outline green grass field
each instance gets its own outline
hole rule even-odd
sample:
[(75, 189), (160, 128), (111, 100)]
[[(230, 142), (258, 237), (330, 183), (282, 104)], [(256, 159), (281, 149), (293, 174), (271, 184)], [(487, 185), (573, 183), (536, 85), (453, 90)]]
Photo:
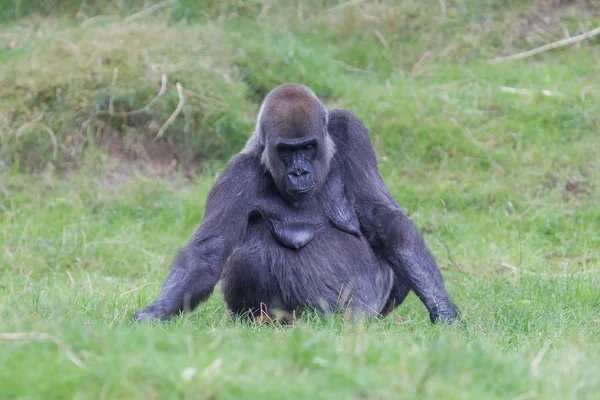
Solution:
[[(486, 60), (531, 49), (600, 27), (600, 7), (595, 0), (554, 0), (258, 1), (68, 1), (18, 2), (1, 0), (0, 9), (0, 399), (90, 398), (297, 399), (598, 399), (600, 389), (600, 36), (524, 59), (491, 64)], [(131, 324), (129, 315), (155, 297), (173, 256), (202, 220), (206, 195), (230, 156), (239, 151), (251, 132), (260, 101), (269, 90), (284, 82), (300, 82), (314, 89), (329, 107), (350, 108), (369, 128), (385, 182), (421, 230), (441, 266), (449, 290), (464, 316), (452, 326), (431, 326), (423, 304), (412, 294), (400, 308), (383, 320), (351, 324), (340, 318), (308, 315), (292, 326), (257, 326), (229, 319), (219, 290), (194, 312), (167, 323)], [(182, 86), (183, 106), (170, 125), (164, 125), (181, 101), (175, 83)]]

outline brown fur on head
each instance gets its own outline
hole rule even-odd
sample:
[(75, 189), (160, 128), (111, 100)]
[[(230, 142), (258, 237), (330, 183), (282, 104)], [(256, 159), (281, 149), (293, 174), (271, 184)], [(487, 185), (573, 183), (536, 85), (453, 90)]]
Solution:
[(303, 85), (291, 84), (277, 87), (267, 95), (260, 109), (254, 134), (248, 142), (247, 147), (261, 146), (261, 159), (281, 192), (296, 198), (312, 191), (309, 187), (318, 188), (328, 174), (331, 160), (335, 151), (333, 142), (327, 130), (328, 113), (323, 104), (310, 89)]

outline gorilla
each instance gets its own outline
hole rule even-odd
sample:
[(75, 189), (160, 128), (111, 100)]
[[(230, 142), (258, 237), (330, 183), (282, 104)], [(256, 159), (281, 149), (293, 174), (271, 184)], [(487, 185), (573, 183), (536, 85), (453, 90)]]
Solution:
[(438, 266), (412, 222), (389, 192), (379, 172), (375, 153), (364, 124), (346, 109), (327, 109), (311, 90), (304, 85), (290, 84), (277, 87), (267, 95), (260, 108), (255, 129), (242, 151), (232, 158), (208, 195), (204, 219), (187, 244), (180, 249), (156, 298), (152, 303), (134, 314), (134, 320), (159, 318), (166, 320), (183, 311), (189, 311), (208, 298), (219, 280), (227, 307), (232, 314), (255, 318), (299, 315), (307, 308), (327, 313), (344, 312), (353, 317), (384, 316), (400, 304), (412, 289), (428, 310), (431, 322), (441, 321), (450, 322), (458, 317), (458, 310), (446, 290)]

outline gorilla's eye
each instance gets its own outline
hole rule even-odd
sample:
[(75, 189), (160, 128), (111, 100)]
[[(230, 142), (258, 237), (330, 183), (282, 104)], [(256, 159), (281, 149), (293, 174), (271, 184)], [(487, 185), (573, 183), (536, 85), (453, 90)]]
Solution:
[(303, 148), (306, 150), (311, 150), (315, 149), (316, 146), (314, 144), (311, 144), (307, 145)]

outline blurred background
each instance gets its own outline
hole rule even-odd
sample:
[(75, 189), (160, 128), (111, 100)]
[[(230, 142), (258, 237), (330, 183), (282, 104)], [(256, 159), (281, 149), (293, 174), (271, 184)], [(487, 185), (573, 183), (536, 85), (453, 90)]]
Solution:
[[(510, 398), (530, 392), (532, 398), (593, 398), (599, 386), (600, 236), (600, 2), (593, 0), (293, 0), (154, 1), (144, 0), (0, 1), (0, 330), (4, 332), (48, 332), (57, 342), (26, 346), (0, 340), (0, 396), (86, 395), (86, 389), (128, 398), (224, 393), (234, 397), (264, 398), (268, 390), (329, 398), (372, 398), (362, 394), (378, 388), (379, 398), (394, 398), (398, 387), (415, 389), (414, 396), (456, 398)], [(387, 186), (420, 228), (441, 266), (450, 292), (465, 314), (464, 323), (440, 342), (429, 326), (425, 309), (414, 296), (382, 323), (358, 332), (332, 329), (328, 322), (290, 331), (232, 325), (227, 318), (219, 292), (190, 316), (159, 328), (130, 327), (128, 315), (154, 298), (172, 257), (202, 220), (206, 195), (229, 158), (240, 150), (252, 131), (261, 100), (273, 87), (292, 82), (307, 85), (330, 107), (350, 108), (368, 127)], [(298, 387), (286, 385), (285, 363), (298, 372)], [(83, 370), (66, 355), (65, 348), (91, 369)], [(185, 366), (205, 371), (196, 378)], [(28, 343), (40, 336), (17, 336)]]
[[(546, 0), (524, 1), (497, 0), (363, 1), (185, 1), (116, 0), (112, 1), (2, 1), (0, 15), (2, 21), (0, 125), (2, 142), (1, 166), (31, 173), (51, 167), (63, 170), (79, 167), (90, 147), (104, 149), (109, 155), (151, 164), (157, 169), (200, 171), (207, 161), (225, 160), (240, 149), (251, 131), (260, 101), (273, 87), (286, 82), (300, 82), (312, 88), (328, 105), (350, 108), (368, 125), (380, 155), (399, 167), (417, 171), (417, 160), (435, 168), (458, 157), (463, 168), (500, 173), (544, 147), (578, 139), (597, 124), (598, 50), (594, 39), (525, 59), (490, 65), (486, 60), (517, 53), (592, 30), (599, 25), (600, 4), (591, 0)], [(183, 104), (169, 124), (165, 124), (180, 102), (175, 83), (182, 84)]]

